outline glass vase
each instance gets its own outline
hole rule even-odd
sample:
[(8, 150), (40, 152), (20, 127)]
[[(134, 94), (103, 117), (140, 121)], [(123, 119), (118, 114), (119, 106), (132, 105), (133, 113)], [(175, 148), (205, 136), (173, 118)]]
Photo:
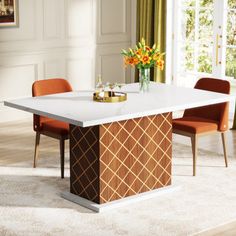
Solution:
[(150, 68), (143, 68), (139, 69), (139, 92), (142, 93), (147, 92), (149, 91), (150, 77)]

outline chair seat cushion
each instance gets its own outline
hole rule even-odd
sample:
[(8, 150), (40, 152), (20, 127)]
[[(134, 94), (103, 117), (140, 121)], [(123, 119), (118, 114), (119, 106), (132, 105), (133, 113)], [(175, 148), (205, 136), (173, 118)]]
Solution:
[(41, 128), (42, 126), (41, 130), (44, 131), (45, 131), (58, 134), (61, 135), (67, 135), (69, 132), (69, 124), (67, 124), (67, 123), (55, 120), (51, 120), (49, 121), (43, 122)]
[(213, 131), (217, 131), (218, 129), (218, 124), (216, 121), (203, 118), (195, 117), (185, 117), (181, 118), (175, 119), (173, 121), (173, 129), (174, 129), (190, 133), (194, 133), (195, 134), (208, 132)]

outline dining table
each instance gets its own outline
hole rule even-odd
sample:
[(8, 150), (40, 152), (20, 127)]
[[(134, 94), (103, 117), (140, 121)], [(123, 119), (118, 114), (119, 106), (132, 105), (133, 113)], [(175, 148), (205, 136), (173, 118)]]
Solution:
[(35, 97), (28, 97), (3, 102), (6, 106), (69, 123), (69, 131), (70, 189), (61, 195), (65, 198), (74, 202), (98, 212), (140, 199), (147, 199), (163, 190), (171, 189), (172, 181), (172, 116), (173, 112), (191, 108), (231, 101), (232, 97), (228, 95), (207, 91), (153, 82), (150, 82), (149, 92), (139, 93), (139, 83), (127, 84), (117, 90), (127, 93), (127, 101), (112, 103), (97, 102), (93, 100), (93, 90), (85, 90)]

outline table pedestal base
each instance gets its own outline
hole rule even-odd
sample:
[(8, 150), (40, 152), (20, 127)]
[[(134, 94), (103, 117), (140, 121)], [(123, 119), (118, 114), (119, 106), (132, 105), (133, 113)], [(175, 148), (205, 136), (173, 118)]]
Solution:
[(131, 196), (167, 186), (171, 184), (172, 135), (172, 113), (160, 114), (94, 126), (84, 128), (70, 125), (70, 192), (83, 198), (85, 198), (95, 203), (101, 204), (106, 203)]
[(167, 186), (169, 187), (165, 187), (147, 192), (128, 197), (127, 197), (123, 199), (117, 200), (110, 202), (102, 204), (98, 204), (81, 197), (78, 196), (69, 192), (66, 192), (62, 193), (62, 197), (66, 199), (79, 205), (99, 213), (102, 212), (116, 208), (122, 207), (138, 202), (154, 198), (165, 194), (174, 192), (180, 189), (182, 187), (178, 186)]

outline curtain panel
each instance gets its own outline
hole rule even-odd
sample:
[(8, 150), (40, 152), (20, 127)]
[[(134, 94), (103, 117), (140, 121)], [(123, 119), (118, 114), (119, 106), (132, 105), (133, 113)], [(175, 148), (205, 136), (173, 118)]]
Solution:
[[(165, 52), (166, 48), (166, 10), (167, 0), (137, 0), (137, 38), (138, 43), (143, 38), (145, 39), (147, 44), (151, 46), (154, 44), (158, 45), (161, 52)], [(161, 82), (165, 83), (165, 69), (161, 71), (155, 68), (151, 70), (151, 77), (153, 81)], [(136, 70), (135, 80), (138, 81), (138, 74)]]

